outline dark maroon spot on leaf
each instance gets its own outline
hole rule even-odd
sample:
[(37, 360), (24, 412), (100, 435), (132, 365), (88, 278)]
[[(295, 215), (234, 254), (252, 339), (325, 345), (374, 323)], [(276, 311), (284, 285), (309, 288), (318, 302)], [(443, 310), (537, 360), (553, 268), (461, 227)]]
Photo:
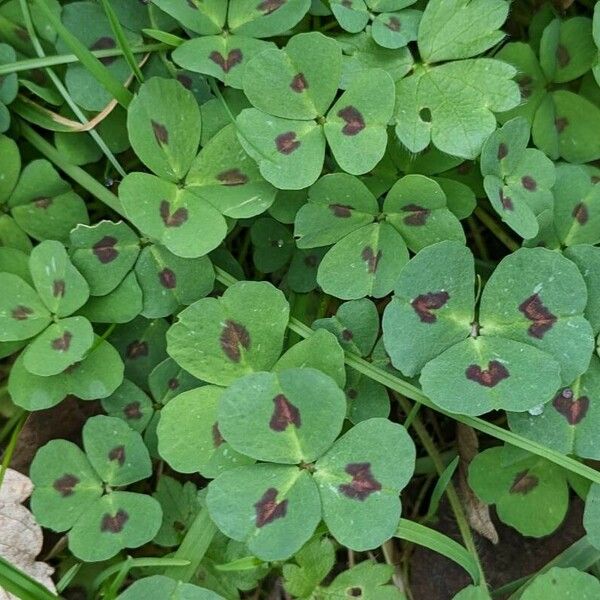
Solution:
[(125, 525), (129, 518), (128, 513), (122, 509), (119, 509), (115, 515), (105, 514), (102, 519), (100, 528), (102, 532), (116, 533), (120, 533), (123, 529)]
[(180, 207), (171, 214), (170, 209), (170, 204), (166, 200), (162, 200), (160, 206), (160, 215), (166, 227), (179, 227), (188, 220), (188, 210), (184, 207)]
[(269, 488), (263, 495), (259, 501), (254, 504), (256, 511), (256, 517), (255, 522), (257, 527), (260, 528), (270, 523), (279, 518), (285, 517), (287, 509), (288, 502), (287, 498), (278, 504), (276, 500), (277, 496), (277, 490), (274, 488)]
[(53, 483), (53, 488), (63, 497), (68, 497), (74, 494), (74, 487), (81, 481), (77, 477), (71, 474), (65, 474)]
[(349, 388), (346, 392), (346, 394), (347, 398), (353, 400), (357, 398), (358, 397), (358, 393), (356, 389), (352, 388)]
[(533, 78), (527, 75), (523, 75), (516, 79), (520, 89), (521, 98), (525, 99), (529, 98), (532, 94), (533, 90)]
[(223, 172), (217, 175), (217, 179), (222, 183), (227, 186), (236, 186), (245, 185), (249, 180), (248, 176), (243, 173), (239, 168), (235, 168)]
[(275, 144), (278, 152), (285, 155), (289, 155), (293, 153), (301, 145), (300, 141), (296, 140), (296, 133), (292, 131), (288, 131), (279, 135), (275, 138)]
[(68, 351), (69, 349), (72, 338), (73, 337), (71, 333), (66, 330), (61, 337), (54, 339), (51, 343), (52, 349), (59, 351)]
[(353, 106), (348, 106), (338, 111), (337, 116), (343, 119), (346, 123), (342, 129), (342, 134), (349, 136), (355, 136), (365, 128), (365, 122), (361, 113)]
[(169, 136), (168, 131), (165, 125), (159, 123), (151, 119), (151, 124), (154, 134), (156, 141), (161, 145), (167, 145), (169, 140)]
[(106, 235), (95, 244), (94, 244), (92, 248), (94, 254), (102, 264), (106, 264), (116, 259), (119, 254), (115, 247), (118, 241), (115, 237)]
[(431, 211), (428, 209), (420, 206), (416, 204), (410, 204), (401, 208), (402, 212), (410, 212), (411, 214), (403, 218), (404, 223), (410, 226), (421, 226), (425, 225), (427, 218)]
[(33, 314), (35, 312), (30, 308), (24, 305), (20, 305), (12, 310), (11, 315), (13, 319), (21, 321), (28, 319), (29, 315)]
[(191, 77), (188, 76), (183, 74), (178, 74), (176, 77), (177, 81), (179, 81), (183, 87), (189, 90), (191, 90), (193, 85), (193, 81), (192, 81)]
[(179, 386), (180, 384), (178, 379), (174, 377), (170, 379), (169, 380), (167, 384), (167, 385), (170, 390), (176, 390)]
[(305, 256), (304, 261), (305, 266), (309, 268), (313, 268), (313, 269), (317, 266), (318, 262), (318, 257), (312, 254), (308, 254), (310, 255)]
[(500, 160), (504, 159), (508, 154), (508, 148), (506, 144), (504, 143), (500, 143), (498, 148), (497, 157)]
[(165, 268), (158, 274), (160, 283), (164, 288), (169, 289), (174, 289), (176, 286), (176, 275), (170, 268)]
[(341, 335), (342, 339), (347, 342), (351, 341), (353, 338), (353, 332), (349, 329), (345, 328), (347, 329), (342, 330)]
[(297, 73), (293, 78), (291, 84), (290, 82), (290, 87), (294, 92), (301, 93), (309, 87), (305, 77), (303, 73)]
[(521, 182), (523, 187), (529, 191), (535, 191), (537, 188), (537, 183), (535, 179), (528, 175), (522, 177)]
[[(100, 38), (90, 46), (90, 50), (107, 50), (116, 48), (116, 43), (114, 39), (108, 36), (105, 36)], [(99, 59), (99, 61), (106, 66), (110, 65), (115, 61), (117, 57), (104, 57)]]
[(507, 196), (504, 195), (504, 191), (501, 189), (499, 193), (500, 197), (500, 201), (501, 203), (503, 208), (508, 211), (512, 211), (514, 210), (514, 206), (511, 198)]
[(572, 215), (580, 225), (584, 225), (588, 222), (589, 218), (589, 212), (587, 207), (585, 203), (580, 202), (573, 208)]
[(53, 199), (48, 197), (38, 197), (34, 202), (35, 208), (46, 209), (53, 204)]
[(299, 409), (293, 404), (283, 395), (283, 394), (279, 394), (273, 398), (274, 410), (269, 423), (270, 428), (275, 431), (280, 432), (284, 431), (289, 425), (293, 425), (298, 429), (301, 425), (301, 418)]
[(140, 402), (135, 401), (126, 405), (123, 410), (124, 415), (128, 419), (134, 420), (138, 420), (142, 418), (142, 414)]
[(396, 17), (395, 16), (391, 16), (386, 24), (387, 28), (390, 30), (394, 32), (399, 32), (401, 28), (401, 24), (400, 20)]
[(57, 298), (60, 297), (64, 297), (65, 291), (65, 281), (63, 280), (54, 280), (53, 285), (53, 296)]
[(374, 477), (371, 471), (371, 467), (370, 463), (349, 463), (345, 469), (346, 473), (352, 476), (352, 482), (345, 484), (341, 484), (339, 487), (340, 492), (352, 499), (363, 501), (371, 494), (381, 490), (382, 486)]
[(225, 325), (220, 336), (220, 344), (223, 351), (231, 361), (238, 363), (241, 358), (241, 348), (248, 350), (250, 346), (250, 336), (248, 330), (241, 324), (232, 320), (226, 320)]
[(528, 334), (533, 337), (540, 339), (552, 328), (557, 319), (543, 304), (538, 294), (533, 294), (519, 305), (519, 311), (523, 313), (528, 320), (533, 321), (528, 330)]
[(421, 322), (430, 324), (437, 321), (437, 316), (430, 311), (441, 308), (449, 301), (449, 294), (445, 291), (441, 291), (439, 292), (431, 292), (417, 296), (411, 303), (411, 305), (419, 317)]
[(569, 124), (568, 118), (564, 117), (556, 117), (555, 120), (555, 128), (558, 133), (561, 134)]
[(287, 0), (264, 0), (257, 5), (257, 9), (262, 12), (266, 15), (270, 14), (274, 12), (280, 8), (285, 4)]
[(109, 452), (108, 457), (110, 461), (116, 461), (121, 466), (123, 466), (125, 459), (125, 446), (121, 445), (114, 448)]
[(349, 596), (354, 597), (360, 597), (362, 594), (362, 588), (358, 587), (352, 587), (347, 589), (347, 592)]
[(378, 251), (376, 255), (373, 250), (369, 245), (362, 250), (361, 255), (362, 258), (367, 264), (368, 273), (375, 273), (382, 255), (382, 250)]
[(570, 63), (571, 59), (570, 54), (567, 48), (563, 44), (558, 44), (555, 55), (556, 55), (557, 62), (560, 68), (564, 68)]
[(352, 206), (334, 203), (333, 204), (329, 204), (329, 208), (334, 216), (340, 218), (349, 218), (352, 213)]
[(215, 448), (217, 448), (222, 444), (224, 443), (224, 439), (219, 429), (218, 424), (219, 423), (215, 422), (212, 427), (212, 434), (213, 444)]
[(586, 415), (588, 411), (590, 402), (588, 396), (583, 396), (577, 399), (573, 399), (573, 391), (569, 388), (566, 389), (558, 393), (553, 400), (553, 406), (561, 415), (565, 417), (569, 425), (577, 425)]
[(126, 353), (127, 358), (131, 360), (135, 360), (139, 358), (144, 356), (148, 356), (148, 343), (144, 341), (135, 340), (127, 346)]
[(509, 377), (510, 376), (509, 372), (503, 364), (495, 360), (493, 360), (488, 363), (488, 368), (484, 370), (478, 365), (470, 365), (465, 372), (466, 378), (479, 384), (485, 387), (493, 388), (501, 381)]
[(222, 72), (227, 73), (233, 68), (242, 62), (243, 58), (243, 55), (240, 49), (232, 49), (228, 54), (226, 60), (221, 53), (217, 51), (213, 51), (209, 56), (209, 59), (219, 66), (224, 71)]
[(529, 474), (529, 470), (525, 470), (518, 473), (515, 477), (509, 491), (512, 494), (519, 494), (526, 495), (539, 484), (539, 479), (535, 475)]

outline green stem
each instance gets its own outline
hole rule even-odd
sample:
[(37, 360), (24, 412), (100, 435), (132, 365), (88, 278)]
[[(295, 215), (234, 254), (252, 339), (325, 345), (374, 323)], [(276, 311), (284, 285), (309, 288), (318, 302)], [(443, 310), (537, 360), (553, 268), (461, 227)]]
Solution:
[(512, 239), (496, 221), (495, 219), (488, 214), (485, 210), (478, 206), (475, 210), (475, 214), (478, 218), (492, 233), (505, 247), (511, 251), (515, 251), (520, 248), (520, 245)]

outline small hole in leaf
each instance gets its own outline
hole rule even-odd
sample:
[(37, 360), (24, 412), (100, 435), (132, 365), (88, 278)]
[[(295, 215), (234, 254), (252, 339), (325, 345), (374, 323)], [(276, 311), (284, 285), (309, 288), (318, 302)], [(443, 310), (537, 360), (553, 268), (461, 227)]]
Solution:
[(430, 123), (432, 119), (432, 114), (430, 109), (426, 107), (423, 107), (419, 112), (419, 117), (423, 122)]

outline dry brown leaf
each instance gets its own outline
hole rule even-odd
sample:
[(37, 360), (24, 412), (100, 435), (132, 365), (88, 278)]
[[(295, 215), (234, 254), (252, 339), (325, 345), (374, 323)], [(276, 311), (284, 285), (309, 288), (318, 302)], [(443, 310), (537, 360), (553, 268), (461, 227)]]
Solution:
[[(11, 563), (37, 580), (50, 590), (56, 592), (51, 576), (54, 571), (48, 564), (34, 560), (42, 549), (43, 539), (41, 527), (37, 524), (33, 515), (21, 504), (32, 494), (33, 486), (29, 478), (12, 469), (8, 469), (0, 489), (0, 555)], [(5, 591), (0, 586), (0, 600), (18, 600), (18, 598)]]
[(498, 534), (489, 514), (489, 506), (481, 501), (469, 486), (467, 477), (469, 465), (477, 453), (479, 448), (477, 435), (471, 427), (458, 423), (457, 428), (457, 440), (459, 459), (458, 477), (460, 493), (470, 526), (478, 533), (494, 544), (498, 544), (499, 540)]

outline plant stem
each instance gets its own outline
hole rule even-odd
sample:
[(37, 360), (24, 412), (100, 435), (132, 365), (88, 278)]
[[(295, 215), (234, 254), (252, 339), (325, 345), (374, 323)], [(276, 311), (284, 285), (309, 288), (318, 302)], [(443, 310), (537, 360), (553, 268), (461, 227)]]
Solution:
[(475, 214), (478, 218), (506, 248), (511, 251), (515, 251), (520, 248), (520, 245), (512, 239), (496, 221), (496, 220), (492, 217), (482, 208), (478, 206), (475, 210)]

